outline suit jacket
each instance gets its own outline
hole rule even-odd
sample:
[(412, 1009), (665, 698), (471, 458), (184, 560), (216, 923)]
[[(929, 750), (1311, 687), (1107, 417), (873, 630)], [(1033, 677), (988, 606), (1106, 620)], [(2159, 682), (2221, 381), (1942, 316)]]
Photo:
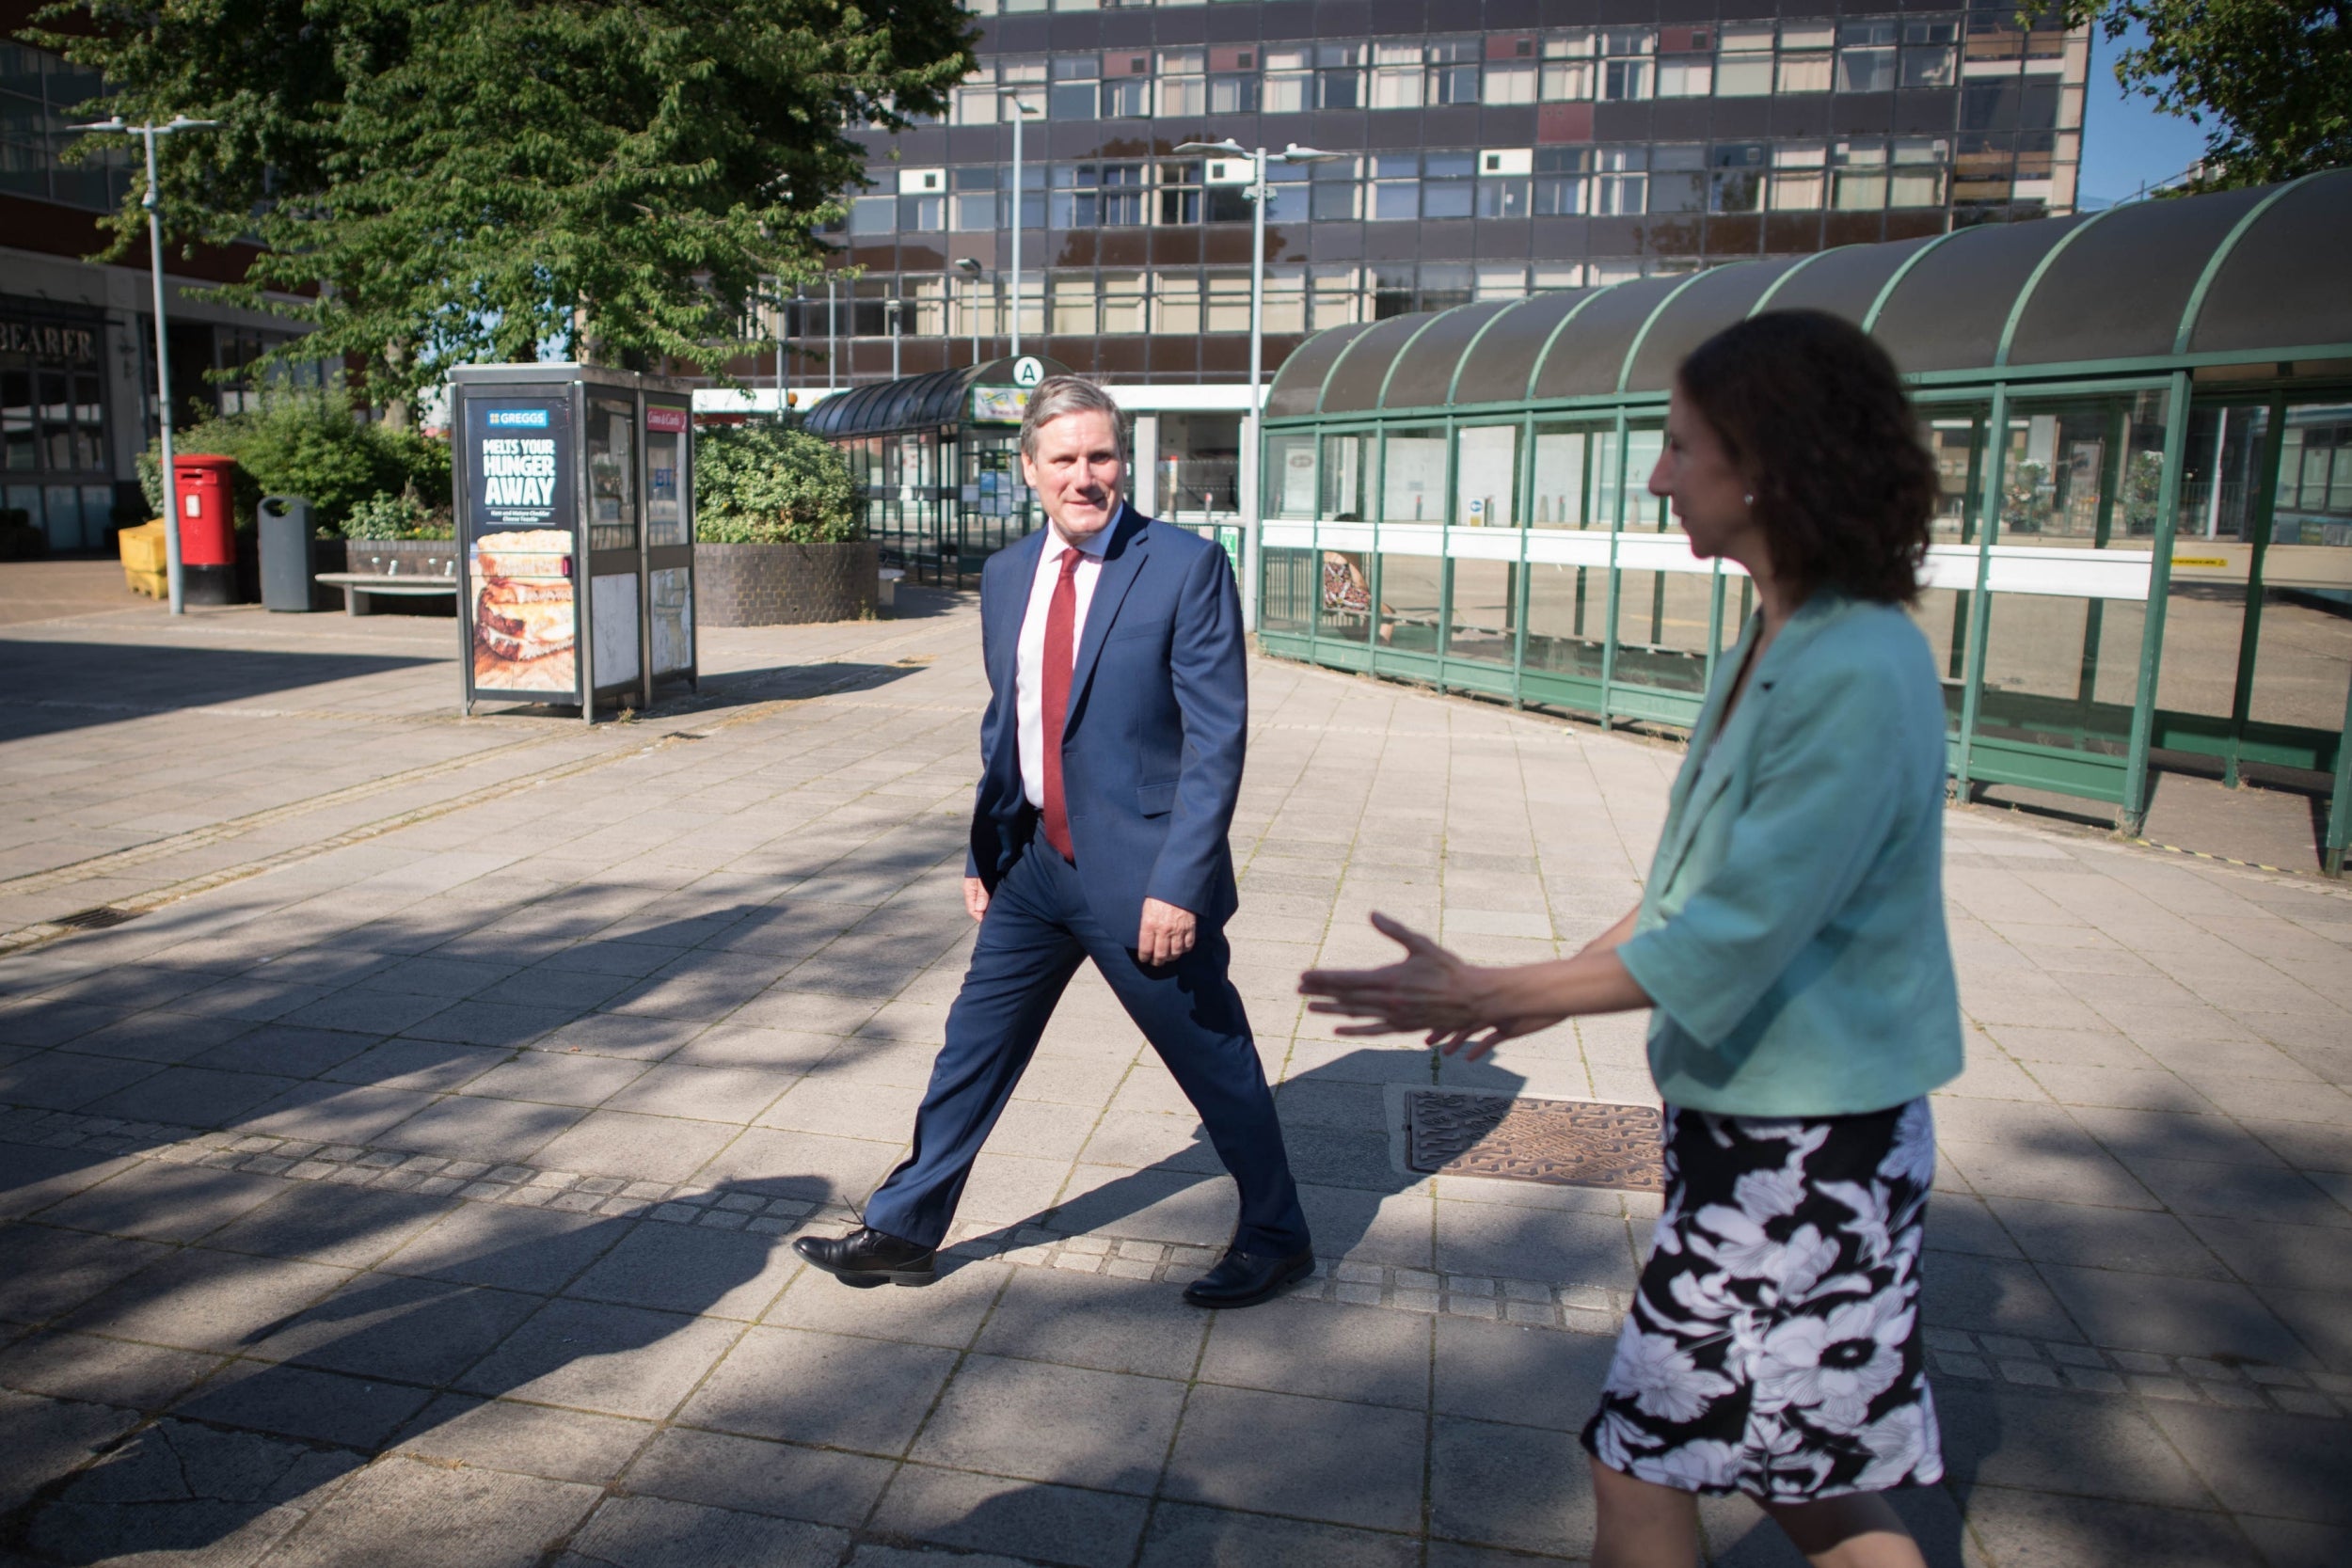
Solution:
[(1816, 1117), (1883, 1110), (1925, 1093), (1962, 1070), (1962, 1031), (1940, 881), (1947, 723), (1942, 689), (1926, 640), (1900, 609), (1820, 592), (1802, 606), (1760, 660), (1727, 723), (1722, 710), (1759, 625), (1752, 620), (1734, 657), (1723, 660), (1677, 782), (1635, 929), (1617, 952), (1654, 1002), (1648, 1056), (1666, 1102), (1720, 1115)]
[[(1238, 906), (1228, 837), (1243, 774), (1248, 716), (1246, 654), (1237, 588), (1226, 556), (1216, 545), (1124, 507), (1113, 526), (1076, 653), (1063, 739), (1063, 779), (1076, 866), (1095, 917), (1115, 933), (1136, 934), (1146, 896), (1193, 911), (1205, 926), (1222, 925)], [(1017, 645), (1046, 534), (1042, 530), (994, 554), (981, 571), (982, 652), (992, 692), (981, 727), (982, 773), (976, 794), (967, 872), (993, 889), (1032, 843), (1038, 813), (1026, 800), (1021, 776), (1015, 688)]]

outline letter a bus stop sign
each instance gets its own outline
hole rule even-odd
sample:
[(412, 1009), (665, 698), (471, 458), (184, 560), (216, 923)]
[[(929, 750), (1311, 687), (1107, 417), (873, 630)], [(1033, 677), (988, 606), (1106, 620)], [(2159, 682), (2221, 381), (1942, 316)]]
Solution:
[(1013, 370), (1013, 379), (1016, 386), (1022, 388), (1032, 388), (1038, 386), (1044, 377), (1044, 369), (1040, 360), (1033, 356), (1024, 356), (1016, 361)]

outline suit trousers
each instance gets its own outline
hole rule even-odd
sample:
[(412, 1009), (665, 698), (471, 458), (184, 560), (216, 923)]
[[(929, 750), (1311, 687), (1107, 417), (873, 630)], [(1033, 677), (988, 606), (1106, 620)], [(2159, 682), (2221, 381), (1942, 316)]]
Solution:
[(878, 1231), (933, 1247), (945, 1242), (974, 1161), (1014, 1090), (1065, 988), (1082, 960), (1091, 959), (1200, 1115), (1212, 1145), (1237, 1184), (1240, 1203), (1233, 1245), (1250, 1253), (1286, 1255), (1308, 1248), (1309, 1235), (1275, 1108), (1239, 994), (1228, 976), (1230, 951), (1221, 928), (1201, 927), (1192, 951), (1167, 966), (1144, 966), (1126, 939), (1138, 933), (1105, 931), (1089, 906), (1080, 871), (1047, 847), (1039, 835), (998, 884), (988, 909), (917, 1117), (912, 1151), (866, 1203), (864, 1222)]

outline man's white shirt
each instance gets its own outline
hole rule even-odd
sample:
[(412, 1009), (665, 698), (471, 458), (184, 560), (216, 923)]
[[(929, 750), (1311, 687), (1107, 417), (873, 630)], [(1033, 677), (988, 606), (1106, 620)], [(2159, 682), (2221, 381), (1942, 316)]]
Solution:
[(1073, 578), (1075, 600), (1072, 643), (1073, 667), (1109, 540), (1121, 519), (1116, 518), (1081, 546), (1072, 546), (1049, 522), (1034, 577), (1017, 645), (1016, 669), (1016, 711), (1021, 774), (1029, 804), (1042, 810), (1044, 797), (1042, 693), (1044, 645), (1052, 597), (1062, 569), (1062, 556), (1074, 546), (1083, 554)]

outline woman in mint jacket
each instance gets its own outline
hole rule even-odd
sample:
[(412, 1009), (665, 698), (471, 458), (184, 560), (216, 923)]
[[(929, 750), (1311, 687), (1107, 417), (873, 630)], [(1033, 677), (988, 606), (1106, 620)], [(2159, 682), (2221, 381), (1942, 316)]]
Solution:
[(1695, 1493), (1751, 1495), (1816, 1564), (1918, 1565), (1919, 1550), (1880, 1492), (1941, 1478), (1938, 1429), (1922, 1363), (1917, 1301), (1924, 1207), (1934, 1168), (1928, 1093), (1962, 1069), (1962, 1035), (1940, 885), (1947, 712), (1930, 648), (1901, 607), (1915, 597), (1935, 494), (1935, 475), (1893, 364), (1852, 325), (1819, 312), (1771, 312), (1736, 325), (1696, 349), (1679, 369), (1650, 491), (1670, 500), (1696, 555), (1738, 562), (1755, 581), (1759, 604), (1699, 717), (1641, 904), (1571, 959), (1506, 969), (1477, 968), (1382, 915), (1373, 919), (1407, 955), (1385, 970), (1308, 973), (1315, 1010), (1369, 1018), (1343, 1034), (1412, 1029), (1469, 1057), (1573, 1015), (1652, 1007), (1647, 1056), (1665, 1109), (1666, 1199), (1599, 1408), (1584, 1431), (1598, 1503), (1596, 1568), (1691, 1564), (1696, 1557)]

